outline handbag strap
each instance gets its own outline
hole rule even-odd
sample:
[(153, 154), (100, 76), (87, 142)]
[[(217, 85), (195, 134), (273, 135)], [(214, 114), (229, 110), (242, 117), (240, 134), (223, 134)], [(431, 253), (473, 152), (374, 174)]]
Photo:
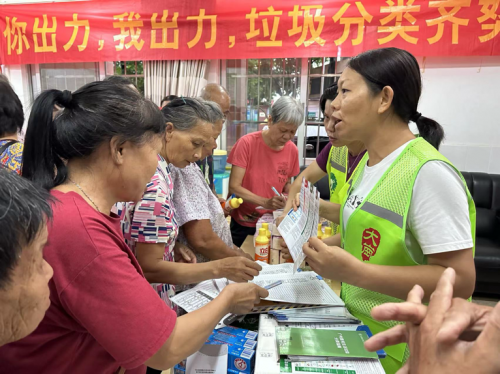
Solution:
[(8, 149), (11, 146), (19, 142), (16, 140), (9, 140), (11, 141), (7, 141), (4, 145), (0, 147), (0, 155), (2, 155), (4, 151)]

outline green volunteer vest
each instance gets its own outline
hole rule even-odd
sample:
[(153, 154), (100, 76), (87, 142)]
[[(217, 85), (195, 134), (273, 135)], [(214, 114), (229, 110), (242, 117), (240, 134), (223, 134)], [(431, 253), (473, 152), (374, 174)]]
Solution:
[[(410, 143), (388, 169), (365, 199), (350, 216), (345, 229), (341, 229), (342, 247), (361, 261), (366, 261), (372, 264), (399, 266), (412, 266), (419, 265), (411, 256), (405, 244), (405, 235), (407, 219), (414, 184), (420, 168), (427, 162), (436, 160), (445, 162), (452, 167), (460, 175), (467, 193), (472, 236), (475, 244), (475, 223), (476, 217), (475, 206), (461, 173), (442, 155), (431, 145), (422, 138), (418, 138)], [(372, 319), (370, 313), (371, 309), (375, 306), (390, 302), (399, 302), (403, 300), (343, 283), (341, 291), (341, 296), (350, 312), (370, 327), (374, 334), (394, 326), (396, 322), (379, 322)], [(340, 212), (340, 222), (343, 223), (343, 211), (348, 197), (351, 191), (360, 181), (366, 162), (362, 162), (359, 167), (354, 173), (342, 192), (343, 198), (342, 208)], [(408, 357), (409, 353), (404, 343), (396, 346), (386, 348), (387, 355), (402, 364)], [(425, 255), (422, 264), (426, 263)]]
[[(346, 184), (348, 171), (348, 150), (346, 146), (340, 147), (336, 147), (332, 146), (329, 153), (328, 161), (326, 167), (329, 182), (330, 194), (330, 200), (332, 203), (341, 204), (342, 200), (341, 192)], [(338, 224), (331, 222), (332, 231), (332, 235), (339, 233), (340, 229)], [(361, 162), (357, 165), (361, 164)]]

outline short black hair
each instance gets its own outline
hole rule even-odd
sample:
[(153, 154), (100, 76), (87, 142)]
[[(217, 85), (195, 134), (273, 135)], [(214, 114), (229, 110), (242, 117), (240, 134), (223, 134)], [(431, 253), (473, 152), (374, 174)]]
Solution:
[(320, 99), (320, 104), (321, 112), (324, 114), (326, 106), (326, 102), (329, 100), (333, 101), (336, 99), (338, 92), (338, 87), (336, 83), (334, 83), (334, 84), (328, 87), (323, 93)]
[(166, 101), (171, 101), (175, 99), (180, 98), (176, 95), (168, 95), (164, 97), (161, 101), (161, 103), (165, 102)]
[(135, 87), (137, 86), (129, 79), (125, 77), (117, 75), (112, 75), (107, 77), (103, 80), (106, 81), (111, 82), (118, 85), (122, 85), (127, 86), (131, 85)]
[(8, 80), (4, 75), (0, 74), (0, 137), (5, 137), (3, 136), (14, 134), (21, 131), (24, 123), (24, 116), (23, 107), (18, 97), (12, 88)]
[(0, 226), (2, 232), (0, 236), (0, 289), (4, 288), (9, 282), (12, 271), (16, 266), (23, 247), (32, 243), (46, 223), (52, 216), (51, 205), (50, 207), (51, 198), (48, 192), (41, 188), (36, 186), (31, 182), (4, 167), (0, 167)]

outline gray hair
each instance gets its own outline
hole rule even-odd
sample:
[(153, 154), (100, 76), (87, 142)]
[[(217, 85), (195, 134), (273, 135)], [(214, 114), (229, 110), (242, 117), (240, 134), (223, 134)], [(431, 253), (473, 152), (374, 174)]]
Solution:
[(212, 101), (205, 101), (204, 103), (208, 110), (210, 114), (211, 119), (210, 123), (214, 124), (218, 121), (224, 120), (224, 115), (219, 105), (216, 103)]
[(289, 96), (282, 96), (277, 100), (271, 108), (270, 113), (271, 118), (273, 123), (277, 123), (282, 122), (289, 124), (293, 124), (297, 126), (301, 125), (303, 121), (304, 117), (304, 110), (302, 104), (293, 98)]
[(166, 122), (169, 122), (173, 124), (176, 130), (183, 131), (189, 131), (194, 127), (195, 127), (200, 120), (208, 123), (212, 123), (212, 115), (205, 101), (199, 98), (180, 97), (171, 101), (165, 106), (161, 110)]

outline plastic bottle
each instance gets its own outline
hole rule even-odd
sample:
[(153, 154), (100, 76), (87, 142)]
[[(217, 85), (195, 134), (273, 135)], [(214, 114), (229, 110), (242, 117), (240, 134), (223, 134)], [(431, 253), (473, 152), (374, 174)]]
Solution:
[(255, 261), (262, 261), (268, 263), (269, 263), (269, 240), (266, 233), (266, 229), (264, 228), (259, 228), (259, 233), (255, 241)]
[(318, 224), (317, 235), (318, 239), (322, 239), (323, 238), (322, 225), (323, 224)]
[(332, 236), (332, 229), (331, 227), (327, 227), (326, 226), (325, 231), (322, 238), (323, 240), (327, 238)]
[(271, 232), (269, 230), (269, 223), (262, 223), (262, 228), (265, 228), (266, 230), (266, 235), (270, 241), (271, 239)]
[(225, 202), (220, 203), (223, 209), (228, 208), (228, 210), (236, 209), (240, 207), (240, 205), (245, 201), (241, 198), (237, 198), (233, 193)]
[(266, 230), (266, 235), (269, 241), (268, 249), (269, 257), (271, 256), (271, 233), (269, 229), (269, 223), (262, 223), (262, 228), (265, 228)]
[(230, 200), (229, 201), (228, 205), (233, 209), (235, 209), (239, 208), (242, 203), (244, 202), (242, 198), (237, 198), (235, 197)]

